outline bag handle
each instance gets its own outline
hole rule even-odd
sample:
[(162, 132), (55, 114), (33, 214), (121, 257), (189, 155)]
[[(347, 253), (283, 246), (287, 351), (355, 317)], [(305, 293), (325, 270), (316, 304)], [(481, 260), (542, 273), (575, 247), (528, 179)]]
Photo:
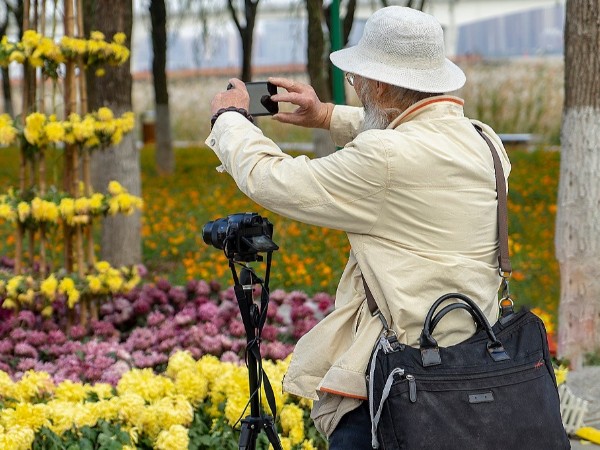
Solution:
[[(510, 315), (513, 311), (508, 285), (508, 280), (512, 272), (512, 267), (509, 256), (508, 233), (508, 218), (506, 181), (503, 168), (497, 150), (491, 140), (484, 134), (482, 129), (479, 125), (473, 124), (474, 127), (487, 144), (491, 153), (494, 167), (497, 197), (497, 209), (499, 252), (499, 273), (502, 278), (502, 297), (500, 303), (502, 313), (502, 317)], [(369, 288), (363, 275), (362, 278), (368, 307), (372, 316), (379, 315), (386, 330), (389, 329), (385, 320), (379, 309), (370, 289)]]
[[(478, 326), (485, 330), (488, 337), (487, 348), (488, 352), (494, 361), (502, 361), (510, 358), (504, 349), (502, 344), (497, 338), (489, 322), (481, 310), (473, 300), (463, 294), (457, 293), (450, 293), (442, 296), (436, 300), (428, 312), (425, 320), (423, 329), (420, 338), (420, 348), (423, 366), (441, 365), (441, 359), (437, 342), (432, 336), (433, 331), (436, 326), (444, 315), (453, 310), (459, 308), (466, 309), (473, 317)], [(456, 299), (461, 300), (466, 303), (454, 303), (446, 306), (434, 317), (435, 312), (442, 303), (451, 299)]]

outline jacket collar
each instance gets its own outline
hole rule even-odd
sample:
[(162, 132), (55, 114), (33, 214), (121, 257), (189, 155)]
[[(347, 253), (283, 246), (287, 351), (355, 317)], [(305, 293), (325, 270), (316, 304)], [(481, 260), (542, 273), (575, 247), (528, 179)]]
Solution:
[(442, 95), (424, 99), (412, 105), (404, 111), (396, 118), (391, 122), (388, 128), (393, 129), (408, 121), (415, 119), (421, 120), (426, 119), (433, 119), (450, 116), (464, 117), (463, 107), (464, 100), (454, 96)]

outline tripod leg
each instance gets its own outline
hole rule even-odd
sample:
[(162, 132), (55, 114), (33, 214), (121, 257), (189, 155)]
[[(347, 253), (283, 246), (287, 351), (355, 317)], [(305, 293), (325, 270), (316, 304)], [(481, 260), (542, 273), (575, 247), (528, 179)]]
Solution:
[(256, 442), (257, 436), (260, 431), (260, 427), (258, 423), (254, 420), (250, 419), (243, 419), (242, 422), (240, 435), (239, 442), (239, 450), (255, 450), (256, 446)]
[(280, 441), (272, 417), (267, 417), (264, 422), (264, 429), (268, 439), (271, 444), (275, 450), (283, 450), (282, 445)]

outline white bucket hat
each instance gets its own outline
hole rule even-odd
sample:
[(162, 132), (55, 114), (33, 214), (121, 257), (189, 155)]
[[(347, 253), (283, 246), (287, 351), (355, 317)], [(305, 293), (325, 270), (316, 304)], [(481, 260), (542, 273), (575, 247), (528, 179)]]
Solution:
[(443, 34), (440, 24), (433, 16), (408, 7), (390, 6), (376, 11), (366, 22), (363, 34), (357, 45), (334, 52), (330, 56), (332, 63), (343, 71), (353, 73), (371, 79), (421, 92), (436, 93), (443, 93), (457, 90), (464, 85), (466, 78), (464, 72), (457, 66), (445, 57)]

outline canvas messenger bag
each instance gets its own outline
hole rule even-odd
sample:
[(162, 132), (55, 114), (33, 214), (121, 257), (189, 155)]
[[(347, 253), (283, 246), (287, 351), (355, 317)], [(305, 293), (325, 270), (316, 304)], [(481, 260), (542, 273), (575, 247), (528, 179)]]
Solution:
[[(489, 138), (476, 126), (490, 148), (494, 161), (498, 202), (498, 223), (500, 251), (499, 265), (502, 281), (501, 317), (492, 327), (474, 300), (460, 293), (448, 293), (435, 301), (424, 320), (419, 347), (412, 347), (400, 343), (385, 321), (364, 279), (367, 301), (372, 314), (379, 314), (385, 329), (374, 349), (367, 373), (368, 397), (372, 428), (372, 447), (385, 449), (472, 450), (502, 450), (507, 449), (540, 450), (569, 449), (570, 444), (561, 420), (559, 396), (543, 323), (535, 314), (525, 310), (515, 313), (508, 289), (508, 278), (512, 269), (508, 255), (508, 236), (505, 177), (497, 152)], [(437, 324), (456, 308), (468, 311), (477, 325), (477, 330), (472, 337), (456, 345), (443, 348), (438, 346), (434, 337)]]

